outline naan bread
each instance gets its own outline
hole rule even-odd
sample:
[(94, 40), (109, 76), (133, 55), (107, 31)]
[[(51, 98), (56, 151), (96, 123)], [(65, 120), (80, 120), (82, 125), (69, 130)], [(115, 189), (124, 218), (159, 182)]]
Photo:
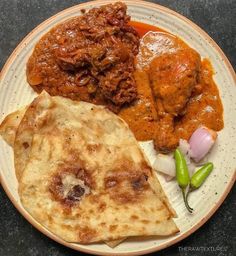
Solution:
[(26, 107), (24, 107), (6, 116), (2, 123), (0, 125), (0, 134), (7, 143), (12, 147), (14, 146), (15, 136), (16, 136), (16, 132), (21, 121), (25, 113), (26, 109)]
[(89, 243), (122, 239), (128, 236), (171, 235), (179, 231), (172, 218), (175, 214), (168, 201), (154, 172), (145, 158), (143, 153), (133, 135), (124, 121), (103, 107), (83, 102), (76, 102), (60, 97), (51, 97), (45, 93), (41, 93), (33, 102), (26, 111), (17, 129), (14, 147), (14, 152), (18, 159), (22, 159), (22, 168), (18, 168), (19, 186), (19, 193), (23, 206), (36, 220), (55, 234), (68, 242)]
[(20, 181), (21, 175), (25, 165), (28, 159), (28, 155), (27, 144), (22, 144), (20, 140), (19, 142), (19, 137), (18, 140), (17, 145), (15, 145), (15, 141), (16, 135), (19, 125), (21, 122), (28, 107), (24, 107), (14, 112), (9, 114), (3, 121), (0, 125), (0, 134), (3, 138), (14, 150), (14, 159), (16, 176), (18, 180), (19, 181)]

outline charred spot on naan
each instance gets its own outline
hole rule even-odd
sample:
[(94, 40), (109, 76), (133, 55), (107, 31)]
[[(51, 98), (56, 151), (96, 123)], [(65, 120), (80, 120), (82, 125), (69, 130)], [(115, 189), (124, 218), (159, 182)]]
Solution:
[(87, 149), (89, 153), (95, 153), (100, 150), (101, 150), (102, 146), (103, 145), (96, 143), (98, 144), (87, 144)]
[(147, 190), (151, 190), (150, 183), (149, 185), (148, 179), (151, 174), (151, 168), (147, 165), (144, 166), (145, 168), (136, 169), (128, 164), (129, 165), (123, 165), (119, 169), (113, 170), (108, 173), (104, 179), (104, 185), (105, 189), (109, 194), (110, 198), (122, 204), (127, 203), (135, 203), (141, 200)]
[(53, 199), (57, 200), (58, 201), (62, 204), (67, 207), (71, 207), (78, 203), (82, 198), (83, 197), (91, 193), (91, 189), (93, 188), (94, 184), (94, 183), (91, 176), (89, 172), (83, 168), (78, 167), (80, 168), (64, 168), (57, 172), (51, 177), (51, 181), (49, 186), (49, 190)]

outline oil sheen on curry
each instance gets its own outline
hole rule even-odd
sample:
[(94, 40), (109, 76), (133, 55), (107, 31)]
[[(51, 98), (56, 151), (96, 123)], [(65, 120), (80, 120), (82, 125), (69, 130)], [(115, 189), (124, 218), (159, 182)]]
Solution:
[(104, 105), (117, 114), (126, 121), (138, 141), (154, 140), (155, 148), (162, 152), (170, 152), (177, 147), (180, 138), (188, 140), (194, 130), (203, 125), (218, 132), (223, 128), (223, 109), (218, 90), (213, 78), (214, 73), (210, 61), (202, 58), (198, 53), (179, 38), (163, 30), (153, 26), (137, 22), (130, 21), (130, 17), (126, 13), (126, 6), (121, 3), (115, 3), (112, 7), (109, 5), (89, 11), (82, 16), (73, 18), (58, 25), (46, 34), (37, 44), (27, 64), (27, 79), (32, 88), (38, 93), (45, 89), (50, 95), (59, 95), (70, 98)]

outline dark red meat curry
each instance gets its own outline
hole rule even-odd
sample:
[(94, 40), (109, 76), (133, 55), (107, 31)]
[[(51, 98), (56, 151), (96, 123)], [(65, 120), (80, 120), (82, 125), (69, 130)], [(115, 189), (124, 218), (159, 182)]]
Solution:
[(27, 64), (27, 76), (29, 84), (39, 93), (44, 89), (52, 95), (60, 95), (74, 99), (105, 105), (125, 120), (129, 125), (138, 140), (154, 140), (156, 149), (165, 152), (171, 151), (177, 147), (180, 138), (188, 139), (196, 128), (202, 125), (217, 131), (223, 129), (223, 109), (217, 87), (213, 80), (213, 70), (210, 63), (207, 59), (202, 60), (199, 54), (179, 38), (156, 27), (137, 22), (130, 22), (130, 18), (126, 13), (126, 5), (122, 3), (117, 3), (93, 9), (82, 16), (71, 19), (57, 26), (47, 33), (37, 44), (34, 51)]
[(44, 89), (52, 95), (58, 95), (105, 105), (114, 111), (117, 112), (124, 103), (128, 103), (135, 99), (137, 94), (135, 82), (133, 77), (134, 65), (134, 57), (138, 53), (139, 41), (139, 36), (135, 29), (128, 24), (130, 18), (126, 13), (127, 6), (122, 3), (116, 3), (113, 5), (106, 5), (99, 8), (92, 9), (80, 17), (76, 17), (62, 23), (55, 27), (44, 36), (37, 44), (34, 51), (29, 60), (27, 66), (27, 76), (29, 84), (39, 93)]

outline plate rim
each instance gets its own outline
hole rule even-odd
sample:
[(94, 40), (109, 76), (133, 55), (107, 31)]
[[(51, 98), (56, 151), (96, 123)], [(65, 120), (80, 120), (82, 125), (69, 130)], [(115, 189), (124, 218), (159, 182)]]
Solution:
[[(218, 209), (224, 201), (232, 188), (236, 180), (236, 168), (232, 177), (225, 190), (217, 202), (209, 211), (202, 220), (198, 222), (194, 225), (187, 231), (178, 237), (172, 240), (161, 245), (157, 245), (151, 248), (142, 250), (138, 250), (134, 252), (103, 252), (102, 256), (103, 255), (141, 255), (149, 253), (156, 252), (171, 246), (181, 241), (192, 234), (207, 222)], [(81, 247), (77, 247), (81, 245), (79, 244), (75, 245), (75, 243), (69, 243), (55, 235), (45, 228), (32, 217), (16, 200), (5, 182), (3, 182), (2, 172), (0, 170), (0, 183), (8, 197), (20, 214), (32, 225), (39, 231), (51, 239), (65, 246), (75, 250), (95, 255), (101, 255), (101, 252), (92, 249)], [(214, 40), (203, 29), (188, 18), (172, 10), (171, 9), (155, 3), (148, 2), (141, 0), (138, 1), (134, 0), (122, 0), (122, 2), (133, 4), (140, 6), (154, 7), (152, 9), (157, 9), (177, 17), (187, 23), (195, 30), (206, 38), (221, 57), (225, 64), (232, 77), (236, 86), (236, 75), (232, 66), (230, 62), (222, 50)], [(24, 37), (16, 47), (10, 55), (4, 65), (0, 73), (0, 82), (9, 68), (10, 64), (17, 54), (18, 50), (22, 47), (31, 35), (40, 28), (50, 22), (54, 19), (59, 16), (63, 13), (69, 12), (74, 9), (84, 8), (89, 6), (90, 3), (96, 3), (100, 5), (111, 3), (114, 1), (108, 0), (95, 0), (82, 3), (66, 8), (59, 12), (51, 16), (39, 24)]]

